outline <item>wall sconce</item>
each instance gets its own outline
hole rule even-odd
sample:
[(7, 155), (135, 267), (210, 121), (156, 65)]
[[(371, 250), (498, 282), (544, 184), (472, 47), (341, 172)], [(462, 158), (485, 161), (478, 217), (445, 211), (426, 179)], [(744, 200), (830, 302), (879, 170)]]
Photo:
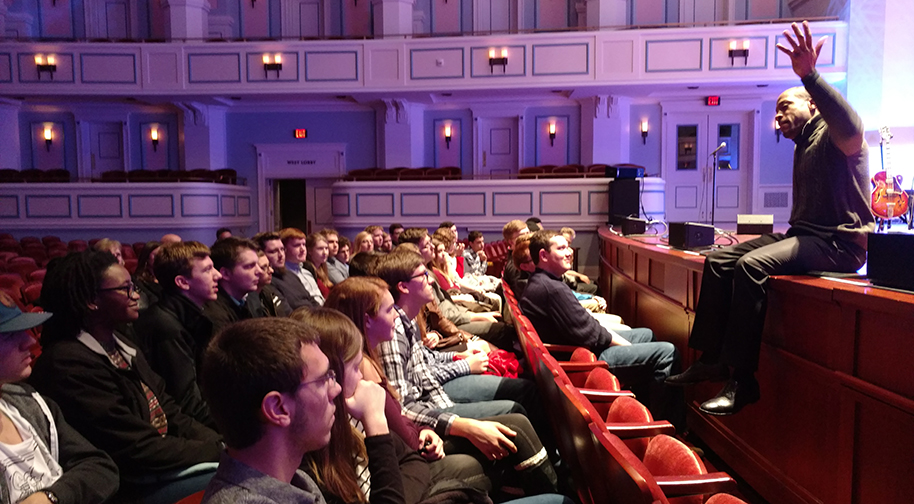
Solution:
[(646, 145), (646, 139), (648, 136), (649, 128), (649, 124), (647, 119), (645, 119), (641, 121), (640, 130), (641, 128), (641, 135), (643, 142), (644, 145)]
[(157, 147), (159, 143), (159, 132), (157, 127), (153, 127), (150, 131), (150, 135), (151, 141), (154, 151), (154, 152), (157, 151)]
[(507, 72), (506, 71), (506, 66), (508, 62), (508, 48), (501, 48), (501, 57), (496, 57), (496, 49), (490, 47), (488, 56), (490, 68), (490, 73), (494, 73), (494, 66), (499, 65), (503, 67), (503, 73)]
[(742, 41), (742, 48), (737, 48), (737, 41), (733, 40), (730, 41), (729, 44), (728, 54), (731, 60), (731, 66), (734, 66), (734, 58), (740, 57), (744, 59), (744, 66), (746, 66), (748, 61), (749, 49), (750, 41), (747, 39)]
[(777, 119), (775, 119), (774, 122), (774, 128), (776, 135), (776, 140), (778, 144), (780, 142), (781, 134), (781, 132)]
[(49, 124), (44, 127), (43, 135), (45, 142), (47, 151), (49, 152), (53, 141), (53, 133), (52, 128)]
[(553, 121), (549, 123), (548, 133), (549, 131), (550, 145), (554, 147), (554, 142), (556, 135), (556, 123)]
[(56, 57), (53, 55), (47, 55), (46, 59), (42, 54), (37, 54), (35, 57), (35, 62), (38, 74), (38, 79), (41, 80), (42, 72), (48, 72), (52, 81), (57, 68), (56, 63)]
[(446, 143), (446, 148), (449, 149), (449, 147), (452, 137), (452, 133), (451, 126), (452, 125), (448, 124), (444, 126), (444, 135)]
[(268, 78), (268, 71), (275, 71), (278, 79), (282, 68), (282, 57), (281, 53), (277, 53), (273, 55), (271, 61), (271, 55), (267, 53), (264, 53), (262, 58), (265, 74), (265, 78)]

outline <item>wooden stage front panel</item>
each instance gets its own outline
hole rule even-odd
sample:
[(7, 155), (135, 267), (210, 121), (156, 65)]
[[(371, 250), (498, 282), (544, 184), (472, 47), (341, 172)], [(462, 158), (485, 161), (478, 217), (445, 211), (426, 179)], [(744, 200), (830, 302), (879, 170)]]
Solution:
[[(763, 399), (731, 417), (714, 417), (698, 413), (698, 405), (720, 391), (719, 382), (687, 388), (690, 427), (749, 484), (771, 503), (819, 503), (860, 504), (914, 501), (914, 425), (914, 294), (894, 292), (841, 281), (803, 276), (783, 276), (770, 279), (767, 314), (758, 375)], [(658, 339), (675, 343), (687, 367), (696, 356), (686, 346), (700, 289), (703, 256), (661, 247), (657, 238), (630, 239), (619, 236), (601, 228), (601, 286), (612, 312), (621, 315), (628, 325), (652, 327)], [(737, 236), (740, 241), (753, 237)]]

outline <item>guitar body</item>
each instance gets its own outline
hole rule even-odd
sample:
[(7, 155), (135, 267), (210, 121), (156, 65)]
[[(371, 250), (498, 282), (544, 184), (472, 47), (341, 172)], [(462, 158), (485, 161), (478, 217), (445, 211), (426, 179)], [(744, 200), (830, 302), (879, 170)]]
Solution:
[(902, 180), (900, 175), (889, 178), (886, 172), (882, 171), (877, 173), (871, 180), (874, 188), (871, 198), (871, 207), (874, 214), (878, 217), (885, 219), (891, 219), (896, 216), (903, 215), (907, 212), (910, 203), (909, 198), (907, 193), (900, 189)]
[(887, 127), (881, 127), (880, 132), (880, 149), (882, 157), (883, 171), (876, 173), (871, 180), (874, 188), (871, 198), (871, 207), (873, 214), (881, 219), (879, 223), (879, 231), (883, 231), (883, 223), (890, 227), (892, 219), (897, 216), (905, 216), (909, 207), (909, 196), (901, 187), (902, 177), (893, 175), (890, 171), (889, 154), (889, 146), (892, 135)]

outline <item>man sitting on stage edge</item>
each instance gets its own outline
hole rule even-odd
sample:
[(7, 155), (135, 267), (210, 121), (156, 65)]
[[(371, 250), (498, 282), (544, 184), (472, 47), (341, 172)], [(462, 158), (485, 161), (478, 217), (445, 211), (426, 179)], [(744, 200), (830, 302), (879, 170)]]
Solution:
[(836, 90), (827, 84), (814, 69), (825, 37), (813, 45), (808, 23), (803, 22), (803, 34), (797, 24), (792, 25), (796, 41), (787, 30), (784, 35), (792, 50), (779, 43), (777, 47), (791, 58), (793, 69), (805, 86), (787, 89), (778, 97), (776, 119), (783, 135), (796, 142), (793, 173), (793, 204), (787, 233), (773, 233), (708, 255), (705, 262), (699, 301), (689, 345), (703, 354), (685, 373), (668, 378), (667, 384), (684, 385), (728, 377), (731, 366), (734, 373), (719, 394), (701, 405), (701, 412), (717, 415), (733, 414), (761, 397), (756, 379), (766, 305), (768, 279), (770, 275), (801, 274), (814, 270), (854, 272), (865, 263), (867, 234), (874, 229), (874, 218), (869, 207), (868, 190), (868, 150), (863, 137), (864, 129), (859, 116)]
[(587, 347), (609, 364), (610, 369), (624, 385), (629, 386), (642, 398), (648, 397), (647, 404), (655, 417), (664, 418), (681, 426), (682, 407), (675, 398), (667, 397), (670, 392), (663, 383), (674, 371), (679, 361), (674, 345), (667, 342), (655, 342), (651, 329), (643, 328), (609, 330), (601, 324), (580, 304), (570, 287), (562, 281), (562, 275), (571, 268), (573, 252), (564, 237), (553, 230), (536, 231), (530, 238), (530, 254), (537, 269), (530, 277), (519, 304), (523, 312), (530, 320), (542, 340), (547, 343), (565, 344)]

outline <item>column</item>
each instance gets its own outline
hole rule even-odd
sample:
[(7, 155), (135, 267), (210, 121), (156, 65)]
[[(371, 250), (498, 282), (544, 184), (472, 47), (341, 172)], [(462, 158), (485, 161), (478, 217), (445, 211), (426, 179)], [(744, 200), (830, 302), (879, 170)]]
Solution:
[(376, 105), (377, 129), (377, 146), (378, 166), (383, 168), (406, 167), (418, 167), (423, 165), (424, 150), (423, 119), (424, 108), (418, 104), (412, 104), (404, 100), (394, 99), (383, 99)]
[(208, 0), (165, 0), (165, 5), (167, 29), (167, 34), (170, 39), (177, 40), (186, 40), (203, 39), (208, 37), (208, 17), (211, 6)]
[(612, 164), (629, 162), (630, 144), (629, 136), (631, 134), (629, 125), (631, 98), (606, 95), (598, 95), (579, 100), (581, 107), (581, 164), (586, 165), (599, 163)]
[(174, 104), (184, 111), (179, 127), (183, 132), (184, 140), (179, 146), (181, 168), (185, 170), (206, 169), (214, 170), (233, 167), (227, 165), (226, 150), (225, 107), (209, 106), (193, 102)]
[[(0, 169), (11, 169), (22, 170), (21, 152), (22, 148), (20, 135), (19, 120), (20, 105), (13, 103), (6, 103), (0, 97), (0, 145), (6, 146), (0, 150)], [(3, 5), (2, 0), (0, 0), (0, 5)]]
[(371, 0), (374, 8), (374, 33), (376, 37), (385, 37), (408, 36), (413, 34), (413, 10), (414, 0)]

